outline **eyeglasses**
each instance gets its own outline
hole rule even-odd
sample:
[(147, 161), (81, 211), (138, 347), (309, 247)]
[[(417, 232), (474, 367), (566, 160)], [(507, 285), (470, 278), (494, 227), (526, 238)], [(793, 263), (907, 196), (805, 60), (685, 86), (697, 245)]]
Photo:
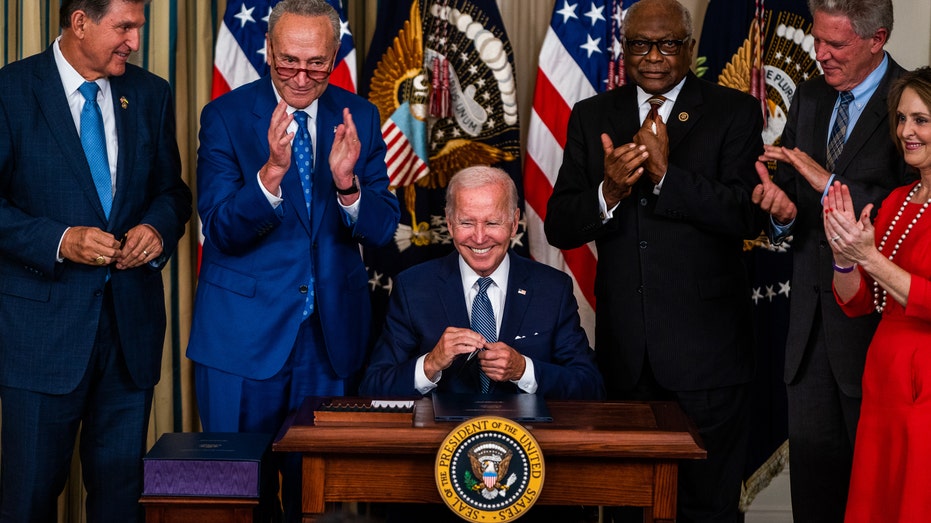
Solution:
[(644, 56), (649, 54), (654, 45), (662, 55), (675, 55), (679, 53), (685, 43), (689, 41), (690, 35), (685, 38), (680, 40), (659, 40), (655, 41), (647, 40), (626, 40), (625, 42), (628, 53), (635, 56)]
[[(289, 60), (283, 60), (276, 55), (272, 55), (274, 56), (275, 69), (282, 80), (290, 80), (302, 72), (306, 74), (308, 78), (319, 81), (327, 78), (332, 72), (332, 61), (328, 60), (316, 60), (308, 62), (309, 68), (304, 68), (292, 67), (289, 65), (296, 62)], [(280, 65), (283, 61), (287, 66)]]

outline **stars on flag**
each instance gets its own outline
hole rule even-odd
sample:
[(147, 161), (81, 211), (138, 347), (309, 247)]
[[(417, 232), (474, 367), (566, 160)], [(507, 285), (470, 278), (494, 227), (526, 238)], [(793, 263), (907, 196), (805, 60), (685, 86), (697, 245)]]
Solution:
[(247, 8), (245, 4), (243, 4), (239, 13), (233, 16), (234, 18), (239, 19), (241, 24), (240, 27), (241, 28), (245, 27), (246, 23), (256, 23), (252, 15), (254, 8)]
[(776, 282), (779, 288), (777, 292), (774, 285), (767, 285), (753, 288), (751, 298), (756, 306), (762, 300), (766, 300), (771, 303), (772, 303), (775, 298), (782, 294), (788, 300), (791, 290), (790, 281)]

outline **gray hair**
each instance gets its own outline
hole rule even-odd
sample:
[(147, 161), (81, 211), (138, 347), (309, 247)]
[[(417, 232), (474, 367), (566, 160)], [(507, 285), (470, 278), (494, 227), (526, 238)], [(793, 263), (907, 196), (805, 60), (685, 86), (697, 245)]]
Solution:
[(887, 32), (887, 38), (891, 36), (894, 21), (892, 0), (808, 0), (809, 11), (813, 14), (818, 11), (832, 15), (840, 15), (849, 19), (852, 27), (857, 36), (863, 39), (870, 38), (881, 28), (885, 28)]
[(652, 4), (658, 4), (670, 9), (679, 11), (681, 18), (682, 27), (686, 29), (687, 35), (691, 36), (693, 32), (692, 19), (689, 10), (676, 0), (642, 0), (635, 3), (625, 11), (625, 23), (645, 6)]
[(325, 16), (328, 17), (333, 29), (334, 41), (338, 48), (340, 42), (341, 26), (339, 16), (335, 9), (324, 0), (282, 0), (274, 6), (269, 16), (268, 23), (268, 34), (272, 34), (275, 26), (282, 16), (286, 13), (307, 17)]
[(511, 177), (503, 170), (485, 165), (474, 165), (458, 171), (450, 180), (447, 187), (445, 213), (449, 216), (453, 216), (456, 210), (455, 208), (456, 196), (461, 189), (472, 189), (492, 185), (500, 185), (504, 187), (509, 206), (509, 217), (518, 209), (518, 197), (516, 185)]

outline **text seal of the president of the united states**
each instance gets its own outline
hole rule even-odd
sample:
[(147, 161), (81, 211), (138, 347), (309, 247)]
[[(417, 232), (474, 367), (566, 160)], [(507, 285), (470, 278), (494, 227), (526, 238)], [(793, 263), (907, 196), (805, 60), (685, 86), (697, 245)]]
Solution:
[(508, 419), (492, 416), (479, 416), (462, 423), (450, 432), (443, 442), (437, 454), (435, 469), (435, 479), (441, 497), (451, 510), (465, 520), (483, 522), (510, 522), (521, 516), (533, 505), (540, 494), (544, 479), (544, 461), (540, 447), (531, 434), (519, 424)]

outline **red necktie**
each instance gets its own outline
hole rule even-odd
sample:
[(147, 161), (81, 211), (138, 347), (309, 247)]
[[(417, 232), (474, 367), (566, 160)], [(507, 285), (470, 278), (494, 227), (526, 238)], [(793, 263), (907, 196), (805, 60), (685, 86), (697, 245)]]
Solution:
[(660, 107), (666, 100), (665, 96), (658, 95), (648, 99), (648, 102), (651, 106), (647, 116), (647, 119), (654, 121), (657, 119), (658, 113)]

